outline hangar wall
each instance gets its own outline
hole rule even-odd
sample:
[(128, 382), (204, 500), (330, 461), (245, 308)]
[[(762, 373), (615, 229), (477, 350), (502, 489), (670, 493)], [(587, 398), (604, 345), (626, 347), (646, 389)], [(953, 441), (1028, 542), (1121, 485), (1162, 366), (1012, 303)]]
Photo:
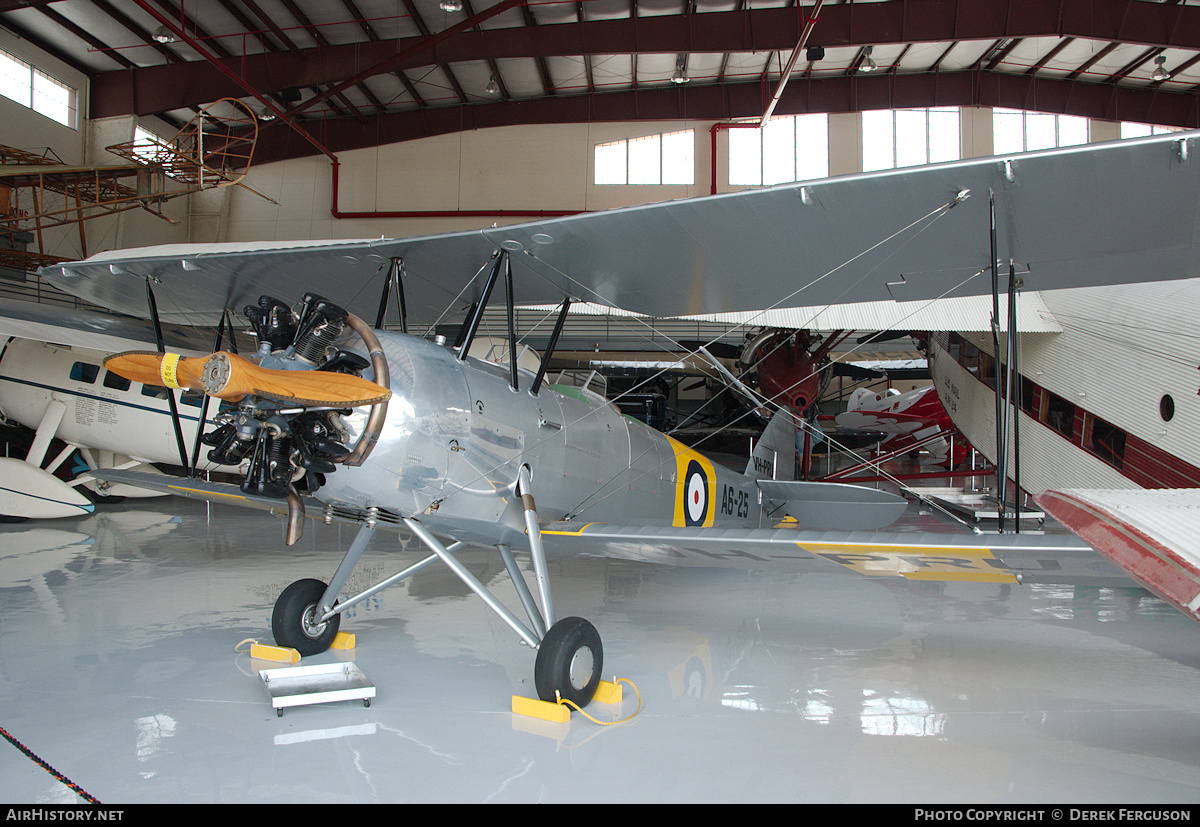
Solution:
[[(76, 90), (76, 126), (64, 125), (4, 96), (0, 96), (0, 144), (57, 158), (67, 165), (83, 166), (125, 164), (125, 160), (105, 151), (105, 147), (133, 140), (137, 119), (131, 116), (90, 121), (85, 117), (88, 110), (89, 80), (87, 76), (4, 29), (0, 29), (0, 49)], [(85, 245), (87, 253), (132, 246), (186, 241), (189, 236), (189, 198), (167, 201), (161, 209), (176, 225), (140, 210), (132, 210), (115, 216), (88, 220), (82, 239), (75, 225), (44, 231), (42, 241), (44, 252), (70, 258), (82, 257)], [(143, 119), (142, 126), (164, 137), (173, 136), (177, 130), (153, 118)], [(21, 192), (20, 209), (31, 211), (30, 190)]]
[[(462, 217), (455, 212), (521, 210), (588, 211), (709, 194), (711, 178), (710, 121), (668, 121), (507, 127), (470, 131), (340, 154), (337, 207), (342, 213), (424, 212), (421, 218), (333, 218), (332, 164), (321, 155), (252, 167), (245, 184), (279, 202), (275, 205), (244, 188), (229, 187), (167, 202), (162, 209), (176, 224), (136, 210), (86, 223), (86, 252), (166, 243), (403, 236), (461, 230), (528, 219), (508, 216)], [(35, 150), (48, 146), (67, 164), (101, 164), (119, 161), (103, 148), (132, 139), (137, 120), (132, 116), (87, 121), (88, 77), (0, 28), (0, 47), (77, 89), (81, 128), (69, 128), (0, 95), (0, 144)], [(684, 129), (696, 130), (694, 184), (683, 186), (595, 185), (593, 168), (595, 144)], [(861, 116), (856, 113), (830, 115), (829, 170), (834, 176), (862, 169)], [(964, 158), (992, 154), (991, 111), (985, 108), (962, 109), (962, 146)], [(45, 233), (44, 252), (74, 258), (82, 256), (84, 246), (75, 227)], [(718, 191), (740, 189), (726, 185), (728, 131), (716, 132), (716, 152)], [(1118, 138), (1118, 124), (1093, 121), (1092, 140)], [(154, 119), (143, 119), (142, 126), (168, 139), (176, 130)]]

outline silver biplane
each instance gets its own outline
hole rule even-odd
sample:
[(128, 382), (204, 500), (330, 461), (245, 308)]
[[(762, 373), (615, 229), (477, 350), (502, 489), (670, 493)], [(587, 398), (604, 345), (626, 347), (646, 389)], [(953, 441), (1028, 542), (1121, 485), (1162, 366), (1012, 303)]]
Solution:
[[(297, 540), (307, 516), (358, 524), (359, 534), (329, 581), (296, 581), (278, 598), (272, 620), (276, 641), (308, 656), (331, 645), (344, 609), (440, 560), (536, 651), (535, 680), (540, 698), (589, 702), (602, 672), (602, 644), (597, 630), (583, 618), (558, 618), (547, 573), (546, 552), (604, 554), (643, 559), (704, 559), (715, 565), (814, 567), (835, 565), (896, 575), (950, 570), (953, 576), (1013, 582), (1038, 575), (1038, 562), (1083, 545), (1030, 535), (973, 534), (936, 539), (886, 530), (905, 508), (904, 499), (863, 487), (794, 481), (794, 427), (786, 414), (776, 414), (740, 474), (625, 416), (588, 389), (548, 383), (545, 369), (572, 301), (597, 302), (658, 317), (885, 300), (908, 301), (988, 293), (1001, 261), (1015, 264), (1028, 290), (1200, 276), (1200, 165), (1194, 133), (798, 183), (755, 191), (411, 239), (187, 245), (116, 251), (42, 270), (44, 278), (69, 293), (124, 314), (186, 325), (221, 325), (244, 308), (259, 343), (251, 358), (223, 351), (191, 359), (159, 351), (111, 356), (108, 368), (136, 382), (204, 392), (223, 401), (204, 440), (211, 463), (246, 468), (240, 486), (119, 471), (96, 472), (107, 480), (287, 514), (286, 541)], [(562, 302), (557, 324), (538, 371), (468, 357), (485, 305), (502, 292), (509, 313), (508, 354), (517, 352), (512, 310), (517, 304)], [(358, 595), (339, 598), (359, 557), (378, 530), (408, 530), (428, 548), (428, 556)], [(500, 602), (455, 557), (468, 545), (496, 548), (516, 584), (525, 619)], [(394, 295), (404, 324), (436, 320), (452, 302), (471, 306), (457, 342), (383, 330), (384, 311)], [(531, 557), (535, 583), (527, 585), (513, 550)], [(310, 292), (295, 306), (297, 287)]]

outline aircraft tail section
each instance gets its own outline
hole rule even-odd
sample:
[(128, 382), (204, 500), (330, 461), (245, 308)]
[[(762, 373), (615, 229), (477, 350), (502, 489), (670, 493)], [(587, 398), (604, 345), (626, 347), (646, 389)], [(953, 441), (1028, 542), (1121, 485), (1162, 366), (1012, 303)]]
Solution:
[(744, 474), (753, 479), (761, 479), (787, 481), (795, 479), (795, 461), (796, 457), (794, 420), (792, 414), (781, 408), (775, 414), (756, 443)]

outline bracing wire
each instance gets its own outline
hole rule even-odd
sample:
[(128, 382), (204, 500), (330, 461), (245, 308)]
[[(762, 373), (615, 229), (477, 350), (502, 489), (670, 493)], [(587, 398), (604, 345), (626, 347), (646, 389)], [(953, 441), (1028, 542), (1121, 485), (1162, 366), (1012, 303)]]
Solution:
[[(956, 198), (937, 207), (868, 247), (792, 292), (763, 310), (759, 311), (733, 327), (733, 331), (753, 325), (754, 321), (769, 311), (783, 306), (805, 290), (849, 266), (866, 255), (893, 240), (916, 228), (916, 232), (906, 239), (898, 246), (897, 250), (911, 243), (938, 219), (963, 200), (966, 196), (961, 193)], [(603, 298), (591, 288), (564, 272), (538, 259), (543, 266), (551, 267), (558, 276), (579, 288), (581, 295), (588, 293), (603, 304)], [(620, 394), (609, 402), (614, 403), (665, 374), (670, 368), (663, 368)], [(845, 295), (879, 267), (877, 266), (865, 272), (847, 286), (840, 295)], [(503, 464), (498, 464), (462, 487), (466, 489), (500, 469)], [(517, 459), (540, 447), (545, 440), (541, 440), (525, 448), (509, 461)], [(693, 355), (699, 352), (688, 349), (670, 337), (666, 335), (667, 344), (675, 346), (677, 350), (681, 350)], [(592, 410), (574, 421), (562, 424), (564, 431), (577, 425), (589, 416), (595, 415)], [(639, 315), (629, 317), (653, 332), (652, 323)], [(715, 437), (719, 433), (734, 425), (747, 415), (744, 415), (716, 432), (705, 437), (702, 441)], [(979, 274), (976, 272), (938, 297), (943, 297)], [(583, 502), (591, 499), (614, 480), (610, 480), (593, 491)], [(666, 349), (666, 345), (661, 345), (653, 338), (646, 336), (646, 340)], [(701, 347), (706, 347), (718, 341), (714, 339)], [(570, 513), (577, 516), (579, 506)], [(456, 492), (452, 492), (443, 499), (449, 499)], [(610, 492), (600, 499), (605, 499), (614, 492)], [(534, 257), (531, 252), (526, 251), (527, 255)], [(664, 335), (658, 330), (659, 337)], [(894, 255), (895, 251), (887, 256)]]

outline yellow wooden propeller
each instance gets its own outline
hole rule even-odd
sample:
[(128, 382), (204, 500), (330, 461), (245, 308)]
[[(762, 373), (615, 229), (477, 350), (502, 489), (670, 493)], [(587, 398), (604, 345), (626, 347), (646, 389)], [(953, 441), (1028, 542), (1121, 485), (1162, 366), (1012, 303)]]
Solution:
[(200, 391), (229, 402), (237, 402), (249, 394), (282, 403), (316, 407), (352, 407), (383, 402), (390, 398), (390, 391), (375, 383), (353, 375), (326, 371), (306, 370), (294, 371), (263, 368), (235, 354), (220, 351), (207, 357), (183, 357), (177, 354), (148, 351), (130, 351), (108, 357), (104, 363), (106, 368), (125, 378), (145, 384)]

